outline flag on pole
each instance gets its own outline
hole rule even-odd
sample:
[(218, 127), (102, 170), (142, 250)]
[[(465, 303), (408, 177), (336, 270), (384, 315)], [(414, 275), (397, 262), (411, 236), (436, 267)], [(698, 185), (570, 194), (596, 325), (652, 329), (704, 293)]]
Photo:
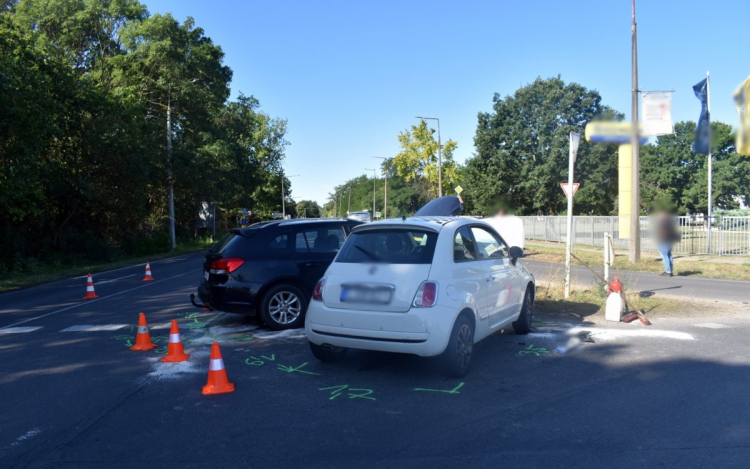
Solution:
[(735, 101), (740, 120), (740, 123), (736, 138), (736, 152), (741, 155), (750, 156), (750, 75), (737, 89), (734, 94)]
[(693, 149), (695, 153), (704, 154), (708, 154), (710, 151), (710, 114), (708, 108), (708, 99), (707, 95), (708, 79), (704, 79), (693, 87), (694, 92), (696, 96), (701, 102), (701, 112), (698, 125), (696, 129), (696, 134)]

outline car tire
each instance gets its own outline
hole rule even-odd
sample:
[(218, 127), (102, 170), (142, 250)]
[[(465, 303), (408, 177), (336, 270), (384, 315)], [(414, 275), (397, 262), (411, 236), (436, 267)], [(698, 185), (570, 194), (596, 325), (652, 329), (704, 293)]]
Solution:
[(275, 330), (284, 330), (298, 328), (304, 326), (304, 318), (307, 306), (307, 301), (306, 297), (298, 287), (290, 284), (282, 284), (273, 287), (264, 294), (261, 300), (260, 307), (261, 318), (270, 329)]
[(525, 335), (531, 332), (533, 316), (533, 303), (531, 291), (527, 289), (524, 298), (520, 314), (517, 320), (512, 323), (513, 331), (517, 334)]
[(336, 363), (342, 361), (348, 350), (347, 348), (335, 347), (325, 348), (319, 345), (309, 342), (310, 348), (314, 356), (319, 360), (326, 363)]
[(458, 317), (455, 323), (447, 346), (441, 357), (442, 364), (445, 371), (450, 377), (458, 378), (463, 376), (469, 371), (473, 351), (474, 339), (474, 330), (471, 321), (463, 315)]

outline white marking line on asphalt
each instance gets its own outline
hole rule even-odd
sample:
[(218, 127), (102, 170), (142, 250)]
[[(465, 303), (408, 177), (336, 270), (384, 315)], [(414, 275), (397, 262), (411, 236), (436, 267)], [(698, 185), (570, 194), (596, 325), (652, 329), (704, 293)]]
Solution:
[(695, 327), (699, 327), (706, 328), (715, 329), (730, 328), (731, 326), (715, 323), (701, 323), (699, 324), (694, 324)]
[(86, 332), (109, 331), (115, 331), (124, 327), (128, 326), (128, 324), (109, 324), (107, 325), (78, 325), (69, 327), (60, 331), (61, 332)]
[(41, 433), (41, 430), (37, 428), (34, 428), (23, 435), (19, 437), (9, 446), (14, 447), (15, 447), (19, 445), (22, 442), (26, 440), (34, 437)]
[(40, 329), (44, 326), (38, 326), (34, 327), (12, 327), (5, 329), (0, 329), (0, 334), (8, 334), (27, 333), (35, 331)]
[(182, 273), (171, 277), (146, 283), (143, 285), (95, 299), (94, 300), (90, 300), (42, 315), (24, 320), (7, 326), (0, 327), (0, 332), (19, 325), (49, 316), (72, 309), (85, 305), (91, 304), (109, 298), (143, 288), (155, 285), (162, 282), (189, 274), (193, 274), (197, 271), (202, 270), (202, 268)]
[(115, 282), (125, 278), (131, 277), (136, 275), (137, 274), (133, 274), (114, 279), (106, 280), (95, 282), (95, 285), (99, 285), (109, 283)]
[(602, 340), (613, 340), (621, 338), (664, 338), (680, 340), (695, 340), (691, 334), (683, 332), (654, 329), (626, 330), (622, 329), (608, 329), (586, 328), (576, 327), (569, 330), (571, 334), (576, 334), (580, 332), (590, 332), (592, 337)]

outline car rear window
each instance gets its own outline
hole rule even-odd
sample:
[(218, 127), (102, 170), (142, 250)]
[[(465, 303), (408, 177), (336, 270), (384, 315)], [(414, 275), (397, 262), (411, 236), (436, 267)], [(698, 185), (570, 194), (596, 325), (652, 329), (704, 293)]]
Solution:
[(241, 236), (233, 232), (228, 232), (225, 236), (220, 239), (215, 245), (210, 248), (210, 252), (215, 253), (220, 253), (224, 251), (227, 246), (236, 241), (236, 238), (241, 238)]
[(427, 231), (400, 229), (384, 229), (382, 230), (369, 230), (358, 233), (353, 233), (345, 243), (336, 259), (336, 262), (349, 263), (369, 263), (412, 264), (432, 264), (438, 233)]

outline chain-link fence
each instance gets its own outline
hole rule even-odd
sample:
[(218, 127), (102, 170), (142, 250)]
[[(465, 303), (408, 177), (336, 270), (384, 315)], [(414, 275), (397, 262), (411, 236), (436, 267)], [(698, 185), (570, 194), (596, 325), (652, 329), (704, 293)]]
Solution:
[[(682, 240), (673, 247), (674, 254), (708, 254), (728, 256), (750, 256), (750, 217), (736, 216), (714, 217), (711, 228), (711, 242), (709, 250), (709, 230), (707, 220), (684, 216), (674, 217)], [(603, 246), (604, 233), (611, 233), (616, 249), (628, 249), (629, 217), (607, 216), (573, 216), (572, 244)], [(519, 218), (523, 220), (526, 239), (556, 242), (566, 242), (567, 235), (566, 216), (524, 216)], [(652, 230), (655, 225), (655, 217), (641, 216), (640, 221), (642, 250), (648, 252), (658, 252)]]

